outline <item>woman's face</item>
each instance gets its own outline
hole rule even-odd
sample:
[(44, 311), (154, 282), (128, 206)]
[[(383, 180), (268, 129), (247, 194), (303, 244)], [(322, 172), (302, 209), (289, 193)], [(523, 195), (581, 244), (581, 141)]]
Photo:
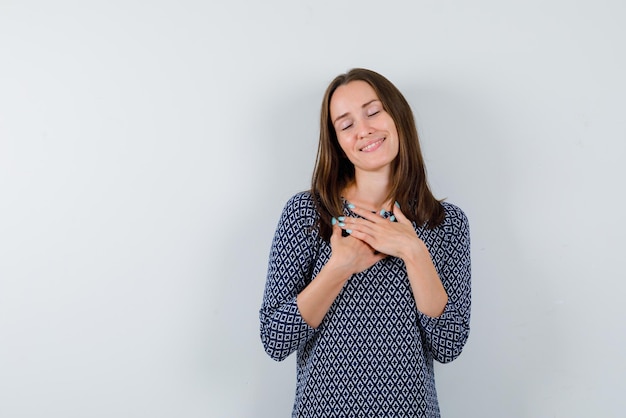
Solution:
[(330, 103), (330, 115), (332, 123), (335, 129), (339, 144), (348, 158), (355, 167), (355, 171), (384, 172), (388, 174), (391, 162), (396, 158), (399, 148), (399, 141), (396, 126), (390, 115), (384, 109), (374, 90), (366, 81), (353, 81), (337, 88), (331, 98)]

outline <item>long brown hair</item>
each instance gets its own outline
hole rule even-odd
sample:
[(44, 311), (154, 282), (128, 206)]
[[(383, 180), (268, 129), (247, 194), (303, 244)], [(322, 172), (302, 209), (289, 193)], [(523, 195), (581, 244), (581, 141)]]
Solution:
[(319, 223), (319, 233), (325, 240), (329, 240), (332, 230), (330, 219), (343, 214), (342, 190), (354, 180), (355, 173), (353, 164), (349, 160), (339, 145), (335, 129), (330, 118), (330, 102), (333, 94), (338, 87), (358, 80), (366, 82), (373, 88), (380, 101), (395, 123), (399, 138), (399, 151), (391, 166), (391, 187), (387, 199), (397, 201), (406, 217), (418, 224), (433, 228), (441, 224), (446, 214), (439, 200), (435, 199), (427, 183), (425, 167), (420, 147), (416, 126), (411, 108), (401, 92), (385, 77), (371, 70), (356, 68), (344, 74), (339, 75), (331, 82), (326, 91), (322, 102), (320, 118), (320, 132), (317, 156), (312, 179), (311, 192), (315, 199), (320, 216)]

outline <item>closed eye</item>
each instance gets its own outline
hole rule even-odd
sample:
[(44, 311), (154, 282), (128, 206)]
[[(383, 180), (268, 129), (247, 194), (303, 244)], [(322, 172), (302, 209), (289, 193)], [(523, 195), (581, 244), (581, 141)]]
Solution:
[(338, 128), (342, 131), (344, 131), (348, 129), (353, 126), (353, 124), (352, 120), (346, 119), (348, 120), (344, 120), (341, 124), (340, 123)]
[(375, 115), (379, 114), (382, 110), (381, 106), (377, 102), (367, 108), (367, 110), (366, 115), (369, 117), (375, 116)]

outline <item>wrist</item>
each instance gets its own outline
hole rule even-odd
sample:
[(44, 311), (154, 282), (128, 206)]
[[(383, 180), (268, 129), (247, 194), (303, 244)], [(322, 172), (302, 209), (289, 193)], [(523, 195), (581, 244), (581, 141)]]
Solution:
[(350, 265), (346, 263), (341, 260), (331, 256), (326, 265), (322, 268), (327, 271), (330, 276), (340, 281), (344, 282), (349, 279), (353, 272)]
[(404, 246), (399, 258), (401, 258), (406, 264), (411, 263), (417, 263), (421, 261), (426, 257), (430, 260), (430, 254), (427, 248), (421, 239), (418, 239), (414, 241), (413, 245)]

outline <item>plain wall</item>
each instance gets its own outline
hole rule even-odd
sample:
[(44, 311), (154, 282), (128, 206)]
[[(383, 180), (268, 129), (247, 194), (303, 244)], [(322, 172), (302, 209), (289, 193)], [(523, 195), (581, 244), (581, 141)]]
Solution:
[(385, 75), (403, 91), (415, 111), (433, 193), (463, 208), (471, 222), (473, 265), (472, 333), (463, 354), (454, 363), (435, 367), (443, 417), (622, 417), (625, 409), (625, 350), (624, 195), (626, 147), (626, 3), (619, 1), (360, 1), (66, 1), (0, 1), (0, 6), (0, 417), (289, 417), (295, 389), (295, 356), (277, 364), (266, 356), (260, 343), (258, 318), (271, 240), (283, 205), (292, 194), (308, 188), (317, 146), (318, 114), (323, 91), (334, 76), (353, 67), (368, 67)]

